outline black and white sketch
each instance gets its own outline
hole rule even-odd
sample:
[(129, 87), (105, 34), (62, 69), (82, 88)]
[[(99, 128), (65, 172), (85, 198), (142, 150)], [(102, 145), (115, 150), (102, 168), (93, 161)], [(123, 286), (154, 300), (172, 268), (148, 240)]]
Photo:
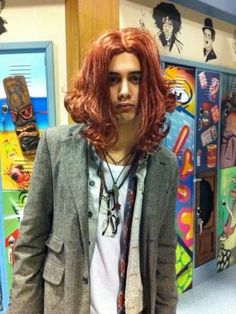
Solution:
[(209, 60), (213, 60), (217, 58), (217, 56), (213, 48), (213, 43), (215, 39), (215, 30), (213, 26), (213, 22), (211, 18), (205, 18), (204, 22), (204, 26), (202, 28), (204, 39), (204, 44), (203, 53), (205, 57), (205, 62), (208, 62)]
[[(5, 24), (7, 24), (7, 22), (4, 18), (0, 16), (0, 35), (3, 33), (7, 32), (7, 29), (5, 28)], [(5, 0), (0, 0), (0, 15), (5, 6)]]
[(183, 47), (183, 43), (177, 38), (177, 35), (180, 31), (182, 23), (180, 13), (173, 4), (162, 2), (156, 6), (153, 10), (153, 15), (152, 13), (153, 18), (155, 21), (155, 23), (159, 30), (158, 34), (157, 34), (163, 47), (167, 48), (169, 52), (170, 51), (171, 51), (174, 46), (178, 51), (180, 53)]

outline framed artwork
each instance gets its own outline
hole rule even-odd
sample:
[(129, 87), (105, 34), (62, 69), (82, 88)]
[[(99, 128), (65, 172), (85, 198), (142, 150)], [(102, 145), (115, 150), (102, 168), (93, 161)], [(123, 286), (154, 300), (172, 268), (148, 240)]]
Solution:
[(55, 125), (55, 111), (53, 61), (53, 46), (51, 41), (43, 41), (42, 42), (12, 43), (8, 43), (0, 44), (0, 156), (0, 266), (0, 312), (5, 310), (8, 302), (8, 293), (11, 285), (12, 269), (14, 262), (13, 253), (14, 249), (14, 245), (18, 235), (18, 231), (23, 212), (29, 186), (35, 153), (38, 141), (43, 130), (50, 126)]

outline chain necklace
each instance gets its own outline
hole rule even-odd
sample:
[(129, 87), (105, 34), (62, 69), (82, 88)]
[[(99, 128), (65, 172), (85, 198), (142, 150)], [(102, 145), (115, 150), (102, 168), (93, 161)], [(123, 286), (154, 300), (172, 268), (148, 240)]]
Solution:
[[(130, 174), (134, 164), (134, 162), (131, 166), (129, 170), (128, 170), (120, 184), (118, 184), (118, 181), (124, 171), (126, 167), (129, 163), (134, 154), (134, 151), (132, 151), (125, 165), (124, 165), (117, 178), (115, 179), (112, 172), (106, 157), (105, 153), (103, 153), (104, 159), (108, 169), (110, 175), (112, 180), (112, 187), (110, 191), (108, 188), (105, 179), (104, 175), (104, 171), (101, 171), (101, 177), (102, 185), (104, 188), (106, 192), (107, 196), (100, 196), (106, 201), (107, 211), (107, 216), (105, 222), (105, 226), (102, 235), (106, 235), (105, 234), (109, 226), (110, 226), (112, 231), (112, 235), (110, 236), (114, 236), (117, 232), (120, 221), (119, 217), (118, 212), (121, 206), (119, 202), (119, 190), (123, 185)], [(111, 202), (113, 199), (113, 206), (111, 206)]]
[[(133, 153), (134, 149), (132, 148), (125, 156), (118, 161), (115, 161), (113, 157), (107, 152), (106, 153), (106, 154), (115, 165), (120, 165), (121, 162), (125, 160), (126, 160), (127, 157), (133, 155)], [(129, 160), (130, 162), (130, 157)]]

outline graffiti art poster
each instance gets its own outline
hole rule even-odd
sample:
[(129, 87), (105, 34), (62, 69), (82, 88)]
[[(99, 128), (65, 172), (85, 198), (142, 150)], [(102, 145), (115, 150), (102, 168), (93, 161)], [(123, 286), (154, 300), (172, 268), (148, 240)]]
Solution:
[(222, 89), (221, 112), (221, 125), (220, 130), (221, 128), (220, 147), (220, 160), (219, 164), (220, 168), (236, 167), (236, 76), (224, 73), (226, 74), (222, 74)]
[(4, 235), (5, 257), (5, 263), (7, 271), (7, 282), (10, 287), (12, 273), (12, 269), (14, 265), (14, 254), (13, 256), (15, 242), (18, 236), (18, 231), (21, 219), (23, 215), (23, 211), (24, 207), (27, 197), (27, 191), (3, 191), (2, 194), (3, 211), (4, 217), (3, 228), (4, 226)]
[(194, 168), (193, 159), (194, 135), (194, 109), (195, 97), (194, 84), (195, 70), (191, 68), (182, 67), (166, 64), (165, 71), (165, 78), (173, 82), (172, 88), (171, 92), (175, 94), (177, 102), (176, 110), (168, 116), (168, 121), (170, 125), (170, 131), (165, 141), (165, 145), (172, 150), (178, 159), (179, 167), (179, 184), (177, 193), (176, 212), (176, 227), (178, 239), (178, 243), (176, 253), (176, 260), (177, 284), (178, 292), (181, 293), (192, 287), (192, 267), (193, 223), (192, 212), (193, 214), (193, 172)]
[(218, 245), (217, 270), (221, 271), (236, 263), (236, 167), (232, 167), (219, 170), (218, 199), (218, 223), (217, 227)]
[(219, 96), (220, 78), (220, 74), (216, 72), (211, 72), (198, 69), (197, 72), (197, 97), (196, 102), (197, 104), (196, 111), (196, 169), (197, 173), (202, 172), (213, 170), (217, 169), (217, 162), (219, 123)]

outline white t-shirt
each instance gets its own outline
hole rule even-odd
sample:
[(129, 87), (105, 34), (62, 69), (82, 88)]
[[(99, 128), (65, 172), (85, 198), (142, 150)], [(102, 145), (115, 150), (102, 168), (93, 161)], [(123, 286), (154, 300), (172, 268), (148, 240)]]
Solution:
[[(118, 268), (120, 253), (120, 239), (124, 216), (124, 207), (126, 200), (128, 185), (128, 177), (122, 186), (119, 190), (119, 202), (122, 206), (119, 210), (119, 215), (120, 221), (116, 235), (114, 237), (102, 235), (106, 223), (107, 211), (106, 206), (102, 201), (100, 208), (98, 219), (98, 224), (97, 235), (94, 252), (92, 259), (90, 270), (91, 296), (90, 297), (90, 314), (117, 314), (117, 299), (119, 288), (119, 277)], [(108, 167), (104, 162), (104, 174), (105, 180), (108, 190), (112, 189), (113, 183)], [(124, 167), (124, 166), (115, 165), (109, 164), (111, 170), (115, 181)], [(117, 185), (121, 183), (128, 172), (131, 166), (126, 166), (119, 179)]]

